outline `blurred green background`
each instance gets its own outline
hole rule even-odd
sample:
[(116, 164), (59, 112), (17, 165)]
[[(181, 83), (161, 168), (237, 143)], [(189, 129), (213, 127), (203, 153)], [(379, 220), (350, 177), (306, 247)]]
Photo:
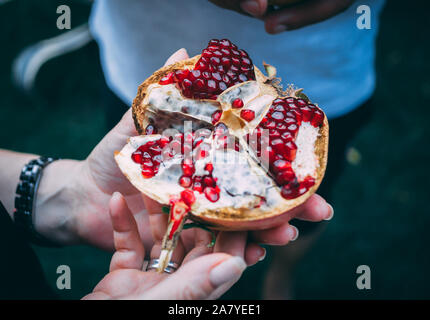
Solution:
[[(334, 197), (335, 216), (317, 243), (299, 264), (295, 277), (294, 296), (299, 299), (417, 299), (430, 298), (430, 263), (428, 231), (430, 220), (428, 204), (430, 175), (428, 167), (430, 160), (429, 142), (430, 132), (430, 46), (428, 38), (430, 4), (423, 2), (389, 0), (382, 15), (376, 66), (378, 77), (374, 101), (375, 112), (372, 120), (353, 141), (351, 154), (355, 154), (355, 161), (350, 161), (342, 177), (337, 184)], [(13, 60), (24, 48), (41, 40), (64, 33), (55, 27), (57, 18), (56, 9), (58, 5), (66, 4), (72, 7), (72, 28), (88, 20), (90, 8), (86, 1), (44, 1), (16, 0), (0, 5), (0, 107), (0, 148), (83, 160), (108, 130), (103, 97), (106, 89), (99, 61), (97, 45), (93, 42), (77, 51), (49, 61), (39, 72), (34, 91), (26, 95), (12, 84), (11, 70)], [(111, 254), (87, 247), (71, 247), (62, 249), (35, 248), (49, 281), (61, 298), (79, 298), (91, 291), (97, 282), (107, 273)], [(226, 298), (260, 298), (261, 276), (269, 261), (265, 261), (247, 271), (243, 280)], [(68, 264), (72, 271), (72, 290), (58, 291), (55, 287), (57, 265)], [(355, 284), (357, 265), (368, 265), (372, 272), (372, 290), (358, 290)]]

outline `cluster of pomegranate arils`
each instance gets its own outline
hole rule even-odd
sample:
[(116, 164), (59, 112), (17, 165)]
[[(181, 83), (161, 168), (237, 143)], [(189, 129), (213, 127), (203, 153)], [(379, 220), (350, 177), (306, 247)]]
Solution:
[(154, 176), (158, 173), (159, 167), (163, 159), (162, 152), (164, 147), (169, 143), (169, 139), (163, 136), (161, 139), (149, 141), (142, 145), (133, 153), (131, 157), (134, 162), (141, 165), (141, 173), (144, 178), (150, 178)]
[[(268, 159), (270, 165), (269, 169), (278, 185), (282, 186), (281, 190), (281, 194), (284, 198), (289, 199), (295, 198), (307, 192), (315, 183), (315, 179), (311, 176), (307, 176), (303, 181), (299, 182), (292, 167), (292, 163), (296, 157), (297, 147), (295, 143), (299, 128), (302, 122), (308, 122), (315, 127), (321, 126), (324, 119), (324, 113), (316, 106), (309, 103), (303, 99), (297, 99), (293, 97), (275, 99), (270, 108), (253, 133), (256, 135), (256, 139), (250, 139), (249, 133), (246, 138), (249, 144), (259, 158)], [(263, 134), (263, 130), (268, 130), (268, 136)], [(261, 146), (266, 146), (263, 150)]]
[(183, 159), (182, 165), (183, 175), (180, 177), (179, 182), (180, 185), (185, 188), (189, 188), (200, 193), (204, 193), (207, 199), (212, 202), (215, 202), (219, 200), (220, 189), (216, 184), (217, 179), (212, 176), (213, 166), (210, 162), (205, 165), (205, 171), (207, 171), (207, 174), (202, 176), (194, 175), (195, 169), (193, 161), (189, 158)]
[[(204, 194), (209, 201), (214, 202), (218, 201), (220, 190), (216, 183), (217, 179), (212, 176), (213, 166), (210, 162), (206, 163), (205, 168), (206, 174), (202, 176), (195, 175), (195, 167), (192, 154), (194, 149), (194, 159), (199, 160), (209, 156), (210, 146), (202, 141), (210, 135), (210, 131), (204, 129), (199, 131), (198, 135), (191, 133), (184, 134), (178, 133), (171, 137), (162, 137), (156, 140), (149, 141), (139, 147), (131, 156), (133, 161), (141, 165), (141, 170), (143, 178), (150, 178), (157, 174), (161, 162), (173, 158), (176, 154), (181, 154), (183, 159), (181, 163), (182, 174), (178, 182), (181, 186)], [(155, 132), (156, 130), (150, 123), (145, 131)], [(150, 125), (150, 130), (147, 129)]]
[(251, 80), (255, 80), (254, 66), (246, 51), (239, 49), (227, 39), (218, 40), (213, 38), (209, 43), (206, 49), (203, 50), (200, 58), (196, 64), (193, 70), (184, 69), (171, 72), (162, 78), (158, 83), (163, 85), (176, 83), (185, 97), (199, 99), (216, 99), (219, 94), (228, 88), (239, 83)]

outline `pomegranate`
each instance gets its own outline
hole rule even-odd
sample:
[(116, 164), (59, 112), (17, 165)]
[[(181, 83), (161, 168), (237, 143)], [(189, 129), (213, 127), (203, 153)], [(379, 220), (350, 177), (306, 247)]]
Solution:
[(141, 136), (131, 137), (127, 145), (120, 152), (116, 152), (115, 158), (121, 170), (138, 190), (161, 203), (170, 206), (169, 226), (163, 243), (162, 258), (163, 264), (169, 260), (186, 217), (217, 230), (241, 230), (264, 229), (276, 225), (289, 210), (301, 204), (316, 191), (323, 177), (326, 165), (328, 144), (328, 122), (322, 110), (308, 99), (302, 92), (291, 85), (284, 91), (281, 86), (274, 67), (265, 64), (267, 77), (253, 64), (245, 51), (239, 49), (228, 40), (211, 40), (201, 55), (161, 68), (139, 86), (138, 93), (133, 103), (133, 116), (136, 128)]

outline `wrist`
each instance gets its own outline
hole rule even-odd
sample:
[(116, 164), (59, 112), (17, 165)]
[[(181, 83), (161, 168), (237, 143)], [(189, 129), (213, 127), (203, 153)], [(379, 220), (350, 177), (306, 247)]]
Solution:
[(76, 213), (79, 206), (79, 188), (76, 177), (79, 177), (81, 162), (72, 160), (59, 160), (54, 162), (45, 168), (37, 191), (37, 195), (33, 215), (33, 222), (35, 230), (40, 234), (48, 239), (61, 245), (76, 244), (80, 242), (76, 232)]

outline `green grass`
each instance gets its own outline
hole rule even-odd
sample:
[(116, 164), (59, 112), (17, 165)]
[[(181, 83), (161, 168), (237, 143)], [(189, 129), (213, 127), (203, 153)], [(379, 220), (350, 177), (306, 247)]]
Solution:
[[(389, 1), (383, 14), (378, 45), (377, 69), (378, 79), (374, 102), (375, 111), (374, 118), (353, 141), (353, 146), (361, 153), (361, 161), (356, 165), (348, 165), (337, 185), (334, 196), (335, 217), (316, 244), (299, 264), (295, 278), (295, 296), (300, 299), (400, 299), (429, 298), (430, 261), (427, 234), (430, 221), (428, 202), (430, 173), (427, 168), (430, 158), (429, 146), (430, 62), (430, 49), (427, 37), (429, 9), (409, 2), (406, 10), (402, 1)], [(40, 72), (34, 92), (26, 96), (11, 84), (11, 64), (15, 56), (28, 45), (60, 33), (55, 27), (57, 4), (73, 4), (73, 27), (87, 20), (89, 8), (80, 2), (51, 0), (42, 2), (20, 0), (0, 7), (1, 44), (0, 79), (0, 139), (2, 148), (70, 158), (83, 159), (107, 131), (103, 99), (104, 81), (98, 58), (98, 49), (94, 43), (78, 51), (49, 62)], [(59, 292), (61, 298), (78, 298), (89, 292), (108, 270), (110, 254), (86, 247), (72, 247), (61, 249), (37, 249), (48, 279), (55, 287), (57, 265), (68, 264), (72, 271), (72, 290)], [(261, 278), (268, 261), (248, 270), (242, 282), (227, 296), (231, 298), (259, 298)], [(360, 291), (355, 287), (357, 265), (368, 264), (372, 271), (372, 290)]]

